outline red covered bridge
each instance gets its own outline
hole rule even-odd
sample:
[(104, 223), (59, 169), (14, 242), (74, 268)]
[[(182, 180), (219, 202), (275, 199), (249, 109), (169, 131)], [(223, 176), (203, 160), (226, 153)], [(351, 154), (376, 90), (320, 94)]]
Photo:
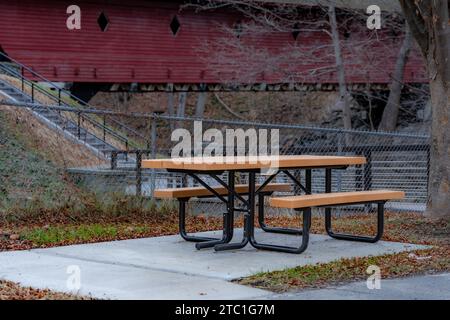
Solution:
[[(141, 89), (158, 90), (170, 84), (192, 90), (203, 84), (214, 86), (224, 82), (232, 81), (241, 66), (208, 62), (208, 53), (198, 51), (204, 44), (228, 36), (220, 25), (235, 25), (242, 17), (229, 9), (196, 12), (192, 9), (180, 9), (182, 1), (109, 0), (80, 0), (75, 2), (81, 9), (81, 30), (70, 30), (65, 26), (69, 14), (65, 13), (72, 1), (45, 0), (0, 1), (0, 49), (15, 59), (30, 67), (50, 80), (61, 82), (114, 84), (118, 87), (123, 84), (138, 83)], [(376, 34), (377, 41), (367, 44), (363, 52), (356, 52), (363, 60), (355, 61), (350, 48), (344, 49), (344, 54), (348, 57), (346, 66), (347, 82), (354, 84), (389, 84), (392, 80), (390, 76), (394, 68), (397, 53), (402, 41), (402, 35), (394, 35), (383, 29)], [(259, 72), (253, 82), (261, 84), (297, 84), (335, 84), (337, 80), (335, 72), (308, 72), (312, 69), (318, 70), (334, 64), (332, 58), (323, 58), (317, 62), (293, 61), (298, 76), (286, 80), (281, 73), (273, 68)], [(299, 50), (304, 46), (312, 45), (316, 46), (329, 45), (332, 39), (326, 33), (309, 30), (295, 34), (288, 32), (273, 32), (269, 35), (249, 35), (247, 40), (244, 35), (242, 41), (248, 41), (275, 54), (282, 48), (293, 46)], [(414, 49), (405, 70), (405, 81), (409, 83), (427, 83), (426, 72), (420, 54)], [(363, 26), (349, 26), (356, 31), (341, 35), (344, 42), (357, 39), (362, 43), (371, 31)], [(312, 8), (304, 8), (309, 14)]]

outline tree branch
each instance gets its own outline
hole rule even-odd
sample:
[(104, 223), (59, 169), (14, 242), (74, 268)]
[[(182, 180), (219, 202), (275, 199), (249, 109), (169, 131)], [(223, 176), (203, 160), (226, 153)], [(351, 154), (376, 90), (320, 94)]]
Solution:
[(431, 4), (429, 0), (399, 0), (411, 31), (419, 46), (424, 56), (426, 57), (428, 53), (429, 45), (429, 30), (427, 26), (426, 20), (431, 18)]

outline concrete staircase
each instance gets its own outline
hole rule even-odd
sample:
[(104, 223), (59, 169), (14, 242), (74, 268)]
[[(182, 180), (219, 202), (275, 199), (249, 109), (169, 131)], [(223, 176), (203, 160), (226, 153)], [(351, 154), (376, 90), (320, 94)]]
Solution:
[[(98, 133), (89, 132), (85, 127), (79, 126), (77, 122), (62, 114), (57, 111), (44, 107), (40, 108), (33, 108), (34, 115), (51, 128), (56, 129), (61, 131), (69, 138), (83, 144), (98, 156), (110, 159), (110, 152), (106, 151), (119, 150), (118, 148), (108, 143), (99, 137), (98, 138)], [(6, 98), (6, 101), (17, 103), (32, 103), (32, 97), (7, 81), (0, 79), (0, 95)], [(124, 155), (118, 155), (118, 163), (122, 166), (135, 166), (135, 159), (132, 157), (127, 157)]]

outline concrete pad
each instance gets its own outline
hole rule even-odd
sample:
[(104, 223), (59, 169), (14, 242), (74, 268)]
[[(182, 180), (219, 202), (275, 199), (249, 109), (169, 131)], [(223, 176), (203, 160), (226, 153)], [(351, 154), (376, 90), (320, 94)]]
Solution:
[[(381, 241), (375, 244), (360, 243), (335, 240), (323, 235), (312, 235), (308, 249), (301, 255), (288, 254), (257, 250), (249, 246), (242, 250), (219, 252), (208, 249), (200, 251), (196, 250), (193, 243), (186, 242), (176, 235), (170, 236), (80, 245), (35, 250), (0, 253), (0, 278), (22, 283), (24, 285), (42, 288), (47, 288), (67, 292), (67, 267), (73, 265), (80, 267), (82, 281), (81, 294), (91, 294), (96, 297), (107, 298), (132, 299), (247, 299), (261, 297), (270, 294), (265, 291), (229, 283), (228, 280), (236, 279), (264, 271), (270, 271), (303, 265), (328, 262), (339, 259), (360, 256), (377, 255), (426, 248), (422, 246)], [(298, 245), (299, 237), (293, 236), (269, 234), (258, 230), (256, 234), (257, 241)], [(240, 241), (243, 230), (237, 230), (234, 241)], [(219, 236), (221, 232), (206, 232), (204, 236)]]
[[(335, 240), (325, 235), (312, 235), (308, 248), (304, 253), (299, 255), (258, 250), (248, 245), (245, 249), (231, 251), (219, 252), (209, 249), (199, 251), (195, 249), (194, 244), (183, 240), (178, 236), (170, 236), (120, 241), (34, 250), (42, 255), (66, 257), (96, 262), (137, 267), (216, 278), (226, 280), (232, 280), (251, 275), (256, 273), (284, 269), (289, 267), (328, 262), (338, 259), (374, 255), (379, 255), (423, 248), (422, 246), (381, 241), (375, 244)], [(299, 245), (300, 237), (289, 235), (282, 235), (270, 234), (257, 230), (257, 241), (293, 245)], [(220, 237), (220, 232), (207, 232), (200, 235)], [(242, 234), (242, 230), (237, 230), (236, 235), (233, 241), (240, 241)]]
[[(228, 282), (218, 279), (155, 270), (148, 268), (92, 262), (81, 259), (67, 258), (42, 254), (34, 251), (25, 251), (7, 252), (0, 254), (0, 279), (5, 279), (19, 283), (24, 286), (30, 286), (35, 288), (48, 289), (104, 299), (150, 299), (155, 300), (164, 299), (177, 300), (186, 299), (190, 300), (207, 299), (253, 299), (267, 296), (270, 292)], [(74, 265), (80, 272), (80, 289), (73, 290), (71, 277)]]
[(373, 290), (367, 288), (366, 282), (357, 282), (338, 287), (314, 290), (307, 290), (295, 293), (289, 293), (270, 296), (270, 299), (297, 300), (385, 300), (450, 300), (450, 273), (445, 274), (418, 276), (405, 278), (386, 280), (381, 279), (381, 288)]

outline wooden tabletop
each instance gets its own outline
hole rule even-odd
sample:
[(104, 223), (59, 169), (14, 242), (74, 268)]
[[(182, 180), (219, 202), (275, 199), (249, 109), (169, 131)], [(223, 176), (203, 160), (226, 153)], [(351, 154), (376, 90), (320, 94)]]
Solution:
[(295, 155), (289, 156), (272, 156), (250, 157), (243, 156), (239, 157), (200, 157), (182, 158), (166, 159), (142, 160), (142, 168), (180, 170), (206, 171), (235, 170), (264, 169), (276, 167), (277, 168), (309, 168), (332, 167), (340, 166), (361, 165), (366, 163), (365, 157), (351, 156), (352, 157), (340, 156)]

